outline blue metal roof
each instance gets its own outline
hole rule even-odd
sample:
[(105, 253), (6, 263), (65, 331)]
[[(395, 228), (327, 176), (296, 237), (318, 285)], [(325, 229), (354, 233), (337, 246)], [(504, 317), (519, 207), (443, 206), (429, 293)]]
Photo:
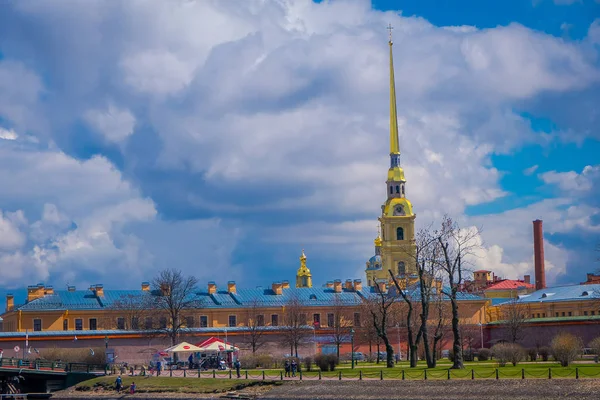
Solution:
[(545, 302), (553, 302), (574, 301), (590, 299), (600, 299), (600, 284), (591, 284), (587, 285), (580, 285), (562, 286), (543, 289), (526, 295), (519, 296), (520, 302), (524, 303)]
[[(343, 287), (341, 293), (336, 293), (333, 288), (321, 287), (311, 288), (291, 288), (283, 289), (281, 295), (276, 295), (272, 288), (237, 289), (236, 293), (230, 293), (225, 290), (221, 290), (211, 294), (204, 290), (199, 291), (190, 296), (190, 300), (196, 300), (198, 308), (243, 308), (255, 304), (261, 307), (283, 307), (293, 299), (297, 299), (307, 306), (330, 306), (336, 302), (346, 305), (359, 305), (363, 299), (376, 294), (372, 287), (365, 287), (359, 292)], [(135, 304), (138, 300), (142, 305), (152, 300), (153, 295), (158, 301), (158, 293), (140, 290), (104, 290), (102, 296), (97, 296), (92, 290), (67, 291), (57, 291), (53, 294), (42, 297), (15, 308), (22, 311), (79, 310), (102, 310), (117, 306), (122, 301), (122, 307)], [(468, 293), (458, 293), (459, 300), (482, 300), (480, 296)], [(411, 296), (416, 299), (419, 295), (418, 285), (409, 290)], [(393, 286), (390, 293), (394, 292)]]

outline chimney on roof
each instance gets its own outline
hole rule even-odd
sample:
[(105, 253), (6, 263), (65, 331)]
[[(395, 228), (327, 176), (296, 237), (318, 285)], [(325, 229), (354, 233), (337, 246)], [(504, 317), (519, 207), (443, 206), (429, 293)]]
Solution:
[(524, 275), (524, 281), (526, 284), (530, 284), (530, 275)]
[(385, 280), (381, 280), (383, 281), (377, 282), (377, 283), (379, 290), (380, 293), (386, 293), (387, 291), (387, 286)]
[(544, 259), (543, 236), (542, 220), (533, 220), (534, 246), (534, 253), (535, 275), (535, 286), (536, 290), (540, 290), (546, 288), (545, 269)]
[(333, 283), (334, 292), (337, 293), (343, 292), (342, 291), (342, 281), (338, 279), (335, 279)]
[(208, 281), (208, 293), (211, 294), (215, 294), (217, 291), (217, 287), (215, 282), (214, 281), (210, 281), (209, 283)]
[(288, 280), (284, 280), (283, 282), (282, 280), (282, 288), (285, 289), (289, 289), (290, 287), (289, 281)]
[(54, 293), (54, 291), (53, 286), (46, 286), (44, 290), (44, 294), (47, 295), (53, 295)]
[(228, 293), (236, 293), (236, 285), (235, 281), (229, 281), (227, 287)]
[(141, 285), (141, 290), (144, 291), (150, 291), (150, 283), (148, 282), (142, 282)]
[(96, 284), (94, 290), (95, 288), (95, 293), (97, 297), (103, 297), (104, 295), (103, 285), (101, 284)]
[(272, 287), (273, 292), (277, 295), (282, 295), (282, 283), (280, 282), (273, 282)]
[(326, 282), (326, 287), (329, 288), (333, 288), (334, 286), (334, 285), (333, 281), (330, 281)]
[(27, 302), (29, 302), (35, 300), (44, 296), (44, 285), (42, 284), (37, 284), (39, 285), (32, 286), (28, 286), (27, 291)]
[(14, 310), (14, 298), (13, 294), (10, 294), (10, 293), (6, 295), (6, 312), (10, 312)]
[(349, 291), (353, 290), (353, 284), (351, 279), (347, 279), (345, 282), (345, 289)]
[(357, 291), (361, 291), (362, 289), (362, 284), (361, 279), (355, 279), (354, 282), (354, 290)]
[(76, 291), (76, 287), (74, 286), (68, 286), (67, 289), (69, 292), (74, 292)]

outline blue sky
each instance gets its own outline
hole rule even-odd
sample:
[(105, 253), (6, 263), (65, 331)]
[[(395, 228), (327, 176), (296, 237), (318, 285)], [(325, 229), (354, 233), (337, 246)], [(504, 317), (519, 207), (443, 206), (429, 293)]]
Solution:
[(465, 1), (345, 1), (275, 0), (267, 2), (105, 2), (27, 1), (7, 3), (0, 15), (0, 206), (0, 271), (4, 277), (0, 295), (41, 281), (59, 287), (104, 283), (106, 287), (136, 287), (164, 267), (174, 267), (197, 276), (203, 282), (236, 280), (242, 286), (268, 285), (274, 280), (293, 279), (303, 247), (317, 285), (333, 279), (364, 278), (364, 263), (372, 254), (378, 212), (384, 198), (388, 148), (387, 23), (393, 23), (400, 138), (409, 199), (413, 202), (419, 226), (428, 226), (447, 212), (466, 226), (482, 227), (478, 253), (471, 263), (511, 279), (533, 272), (531, 220), (544, 219), (548, 281), (553, 284), (580, 282), (598, 266), (594, 247), (600, 241), (599, 166), (600, 148), (600, 2), (557, 0), (487, 2)]

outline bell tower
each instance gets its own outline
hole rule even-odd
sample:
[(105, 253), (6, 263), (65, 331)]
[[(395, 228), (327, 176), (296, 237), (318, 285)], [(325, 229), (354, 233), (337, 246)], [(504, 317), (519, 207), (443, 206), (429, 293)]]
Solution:
[(297, 272), (296, 279), (296, 288), (312, 288), (312, 276), (310, 271), (306, 265), (306, 260), (307, 258), (303, 249), (300, 258), (300, 266)]
[(414, 260), (415, 242), (414, 238), (415, 232), (414, 225), (416, 216), (413, 211), (411, 202), (406, 198), (406, 181), (404, 171), (401, 165), (401, 155), (399, 141), (396, 100), (396, 94), (393, 61), (393, 44), (391, 32), (393, 28), (388, 25), (389, 35), (389, 58), (390, 92), (390, 163), (387, 176), (386, 185), (387, 199), (381, 208), (382, 212), (379, 220), (382, 236), (381, 250), (382, 268), (378, 271), (368, 271), (371, 279), (389, 279), (388, 270), (392, 270), (395, 276), (408, 276), (415, 273)]

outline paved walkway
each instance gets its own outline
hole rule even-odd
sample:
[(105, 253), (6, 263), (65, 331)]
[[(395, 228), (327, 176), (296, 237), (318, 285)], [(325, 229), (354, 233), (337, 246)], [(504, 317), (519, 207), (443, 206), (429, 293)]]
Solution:
[(471, 381), (389, 381), (338, 382), (332, 381), (306, 381), (288, 384), (273, 388), (259, 399), (300, 400), (319, 399), (336, 400), (396, 399), (403, 400), (506, 400), (548, 400), (561, 399), (598, 400), (600, 391), (600, 381), (596, 380), (578, 381), (573, 380), (567, 381), (506, 380), (500, 381), (491, 380)]

